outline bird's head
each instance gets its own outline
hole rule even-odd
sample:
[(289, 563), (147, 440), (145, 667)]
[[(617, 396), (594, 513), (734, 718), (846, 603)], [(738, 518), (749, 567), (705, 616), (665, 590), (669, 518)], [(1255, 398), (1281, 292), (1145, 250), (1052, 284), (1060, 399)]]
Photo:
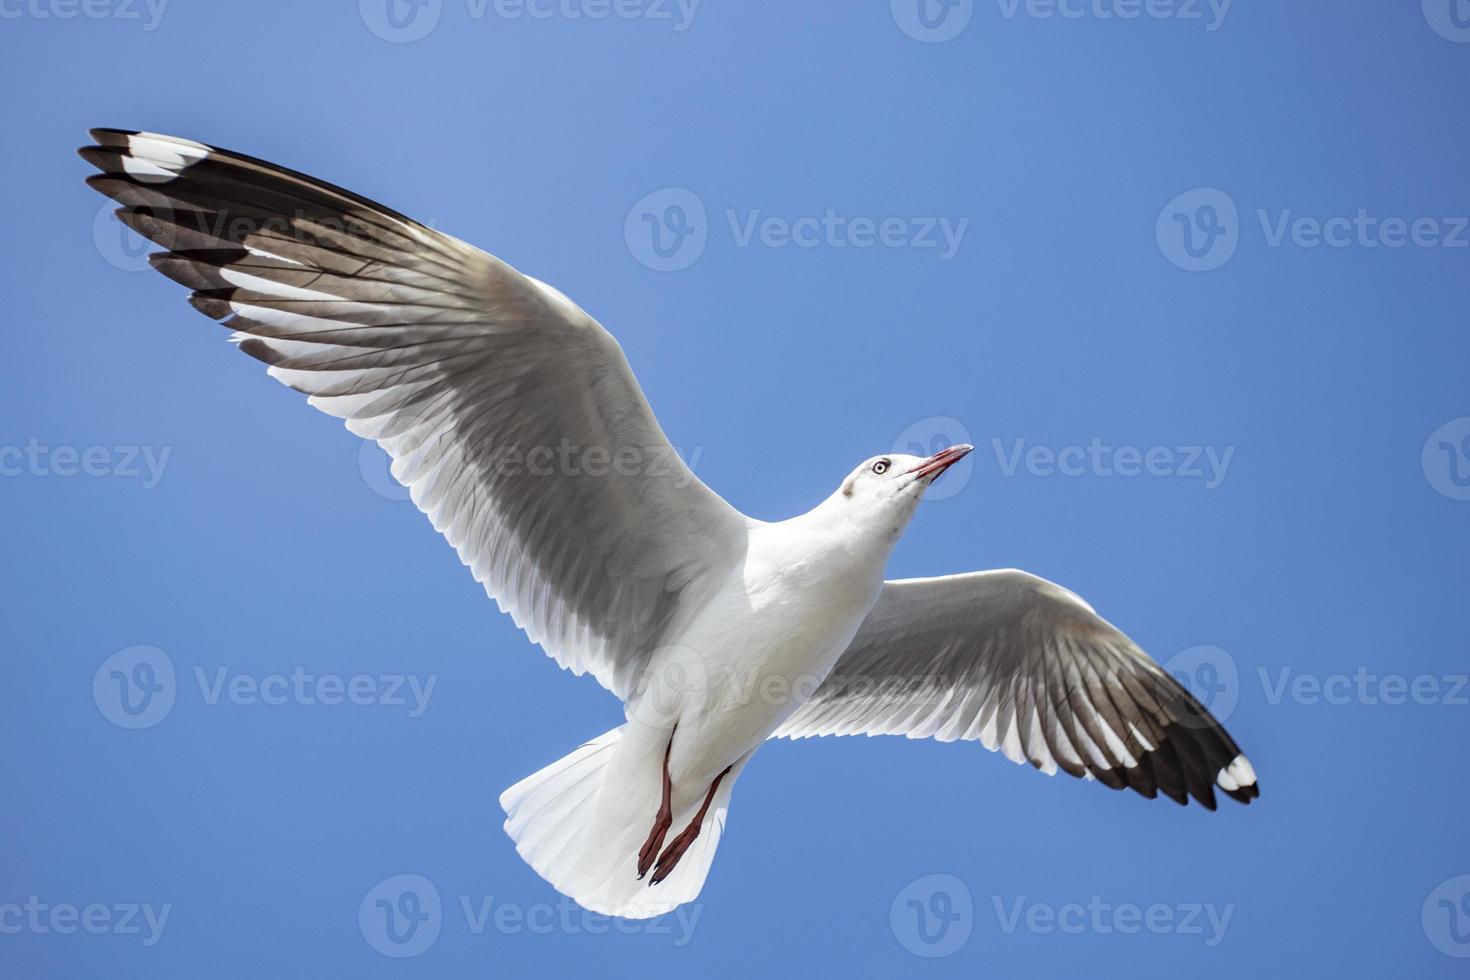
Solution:
[(974, 447), (959, 443), (927, 457), (891, 453), (873, 457), (863, 462), (847, 476), (829, 503), (852, 521), (865, 525), (879, 525), (897, 535), (906, 527), (925, 491), (943, 472), (970, 453)]

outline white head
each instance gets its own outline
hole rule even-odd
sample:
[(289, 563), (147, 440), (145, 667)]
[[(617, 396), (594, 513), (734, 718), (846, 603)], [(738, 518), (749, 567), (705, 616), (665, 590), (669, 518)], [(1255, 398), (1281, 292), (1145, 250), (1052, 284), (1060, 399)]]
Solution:
[(835, 494), (822, 507), (863, 528), (882, 532), (896, 540), (909, 523), (926, 489), (947, 469), (973, 451), (973, 446), (959, 443), (926, 458), (906, 454), (892, 453), (867, 459), (847, 476)]

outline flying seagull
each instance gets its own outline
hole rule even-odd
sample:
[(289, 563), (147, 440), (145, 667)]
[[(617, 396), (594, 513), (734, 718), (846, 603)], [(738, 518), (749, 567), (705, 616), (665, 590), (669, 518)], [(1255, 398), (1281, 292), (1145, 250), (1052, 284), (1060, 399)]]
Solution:
[(1023, 571), (1003, 570), (884, 582), (885, 563), (929, 485), (972, 448), (961, 444), (924, 458), (890, 452), (861, 462), (810, 512), (769, 524), (743, 515), (699, 480), (671, 449), (613, 336), (563, 294), (475, 248), (350, 192), (255, 158), (170, 136), (99, 128), (80, 155), (99, 170), (87, 183), (118, 202), (120, 220), (166, 250), (150, 256), (153, 267), (191, 290), (191, 305), (234, 331), (230, 338), (283, 382), (392, 456), (392, 472), (504, 612), (565, 669), (591, 675), (625, 703), (626, 722), (504, 791), (505, 829), (523, 858), (553, 886), (590, 910), (637, 919), (658, 915), (695, 898), (707, 877), (738, 775), (767, 738), (860, 734), (977, 741), (1015, 762), (1215, 809), (1215, 787), (1244, 804), (1259, 796), (1254, 769), (1227, 732), (1192, 695), (1075, 593)]

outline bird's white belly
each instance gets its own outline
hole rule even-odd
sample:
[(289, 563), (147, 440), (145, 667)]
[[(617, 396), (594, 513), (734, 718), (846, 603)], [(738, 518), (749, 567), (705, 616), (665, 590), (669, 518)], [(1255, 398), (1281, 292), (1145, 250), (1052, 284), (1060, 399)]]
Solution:
[(669, 766), (672, 779), (702, 785), (757, 747), (816, 690), (850, 642), (878, 595), (882, 575), (840, 573), (774, 578), (748, 573), (727, 583), (649, 667), (655, 675), (647, 694), (660, 687), (664, 694), (655, 702), (646, 697), (630, 703), (630, 718), (650, 728), (667, 730), (677, 725)]

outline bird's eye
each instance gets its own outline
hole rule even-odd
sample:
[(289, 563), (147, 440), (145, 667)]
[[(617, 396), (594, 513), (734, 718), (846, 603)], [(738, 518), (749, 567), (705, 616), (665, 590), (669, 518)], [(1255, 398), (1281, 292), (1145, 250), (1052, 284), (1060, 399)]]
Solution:
[(888, 459), (881, 459), (873, 463), (872, 470), (875, 474), (880, 475), (884, 474), (889, 468), (891, 464)]

